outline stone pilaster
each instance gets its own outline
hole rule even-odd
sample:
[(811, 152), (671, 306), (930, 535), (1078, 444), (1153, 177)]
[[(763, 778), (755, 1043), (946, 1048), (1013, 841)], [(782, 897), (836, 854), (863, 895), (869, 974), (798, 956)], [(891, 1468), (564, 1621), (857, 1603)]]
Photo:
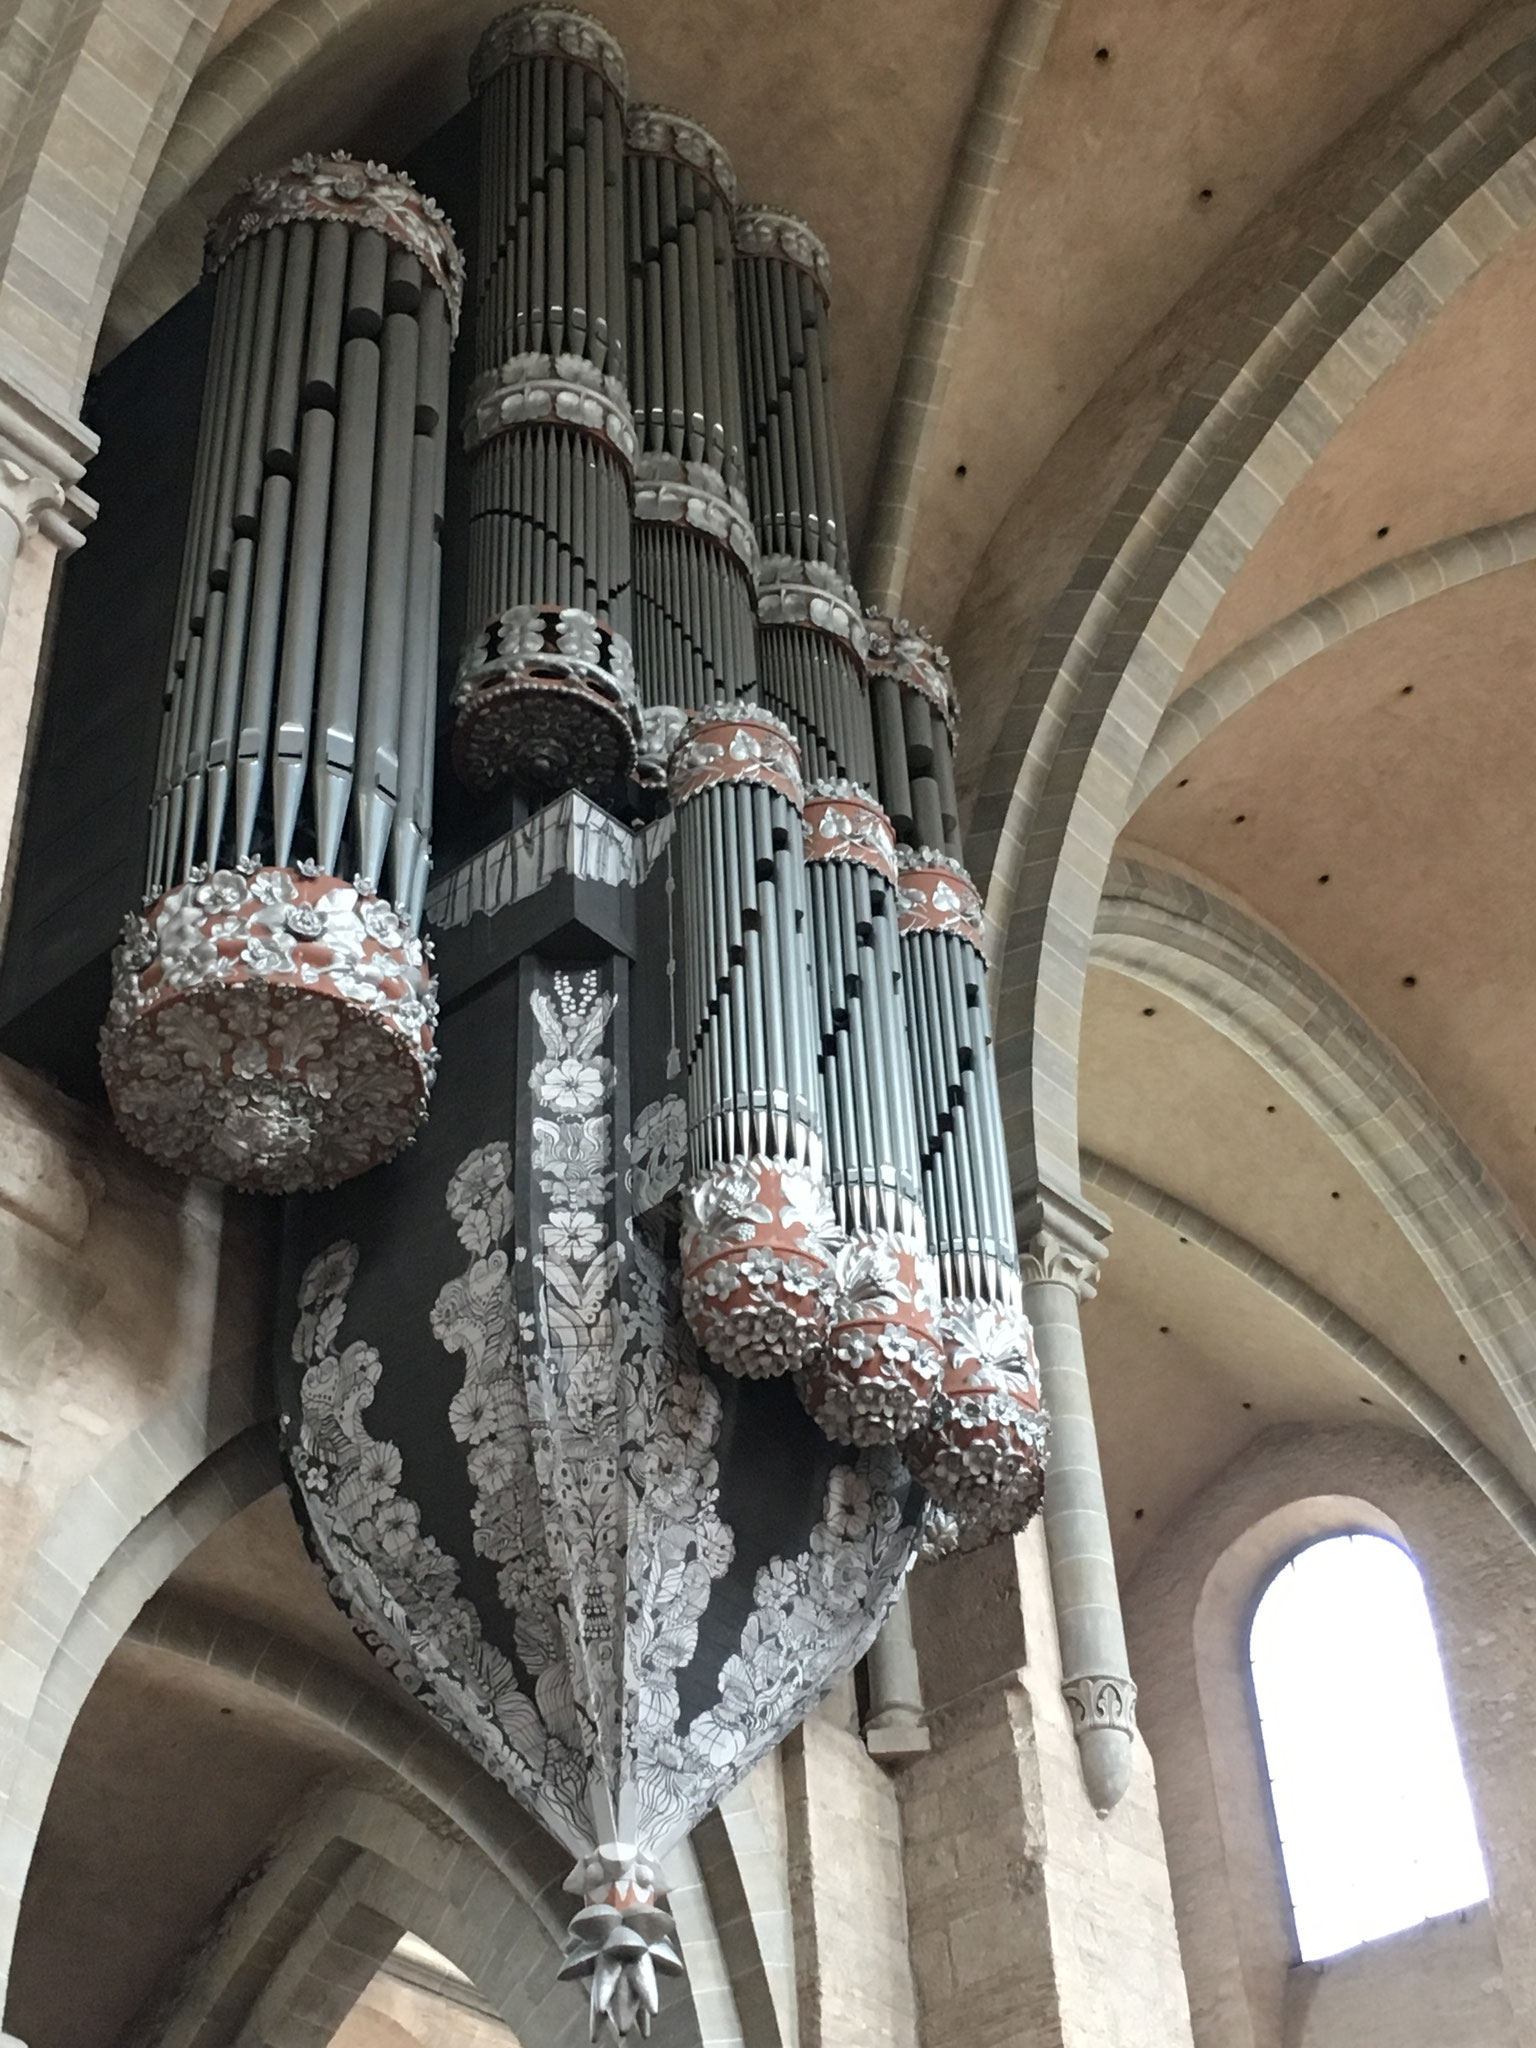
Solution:
[(1096, 1812), (1104, 1816), (1120, 1801), (1129, 1781), (1135, 1726), (1135, 1686), (1131, 1680), (1082, 1340), (1079, 1305), (1095, 1291), (1106, 1221), (1095, 1211), (1042, 1191), (1027, 1204), (1019, 1220), (1025, 1307), (1033, 1327), (1053, 1436), (1043, 1512), (1061, 1654), (1064, 1693), (1076, 1735), (1084, 1782)]
[(864, 1741), (871, 1757), (890, 1764), (928, 1751), (932, 1743), (924, 1721), (921, 1684), (913, 1633), (908, 1592), (904, 1588), (866, 1659), (869, 1705), (864, 1724)]
[(898, 1782), (875, 1764), (857, 1734), (819, 1711), (788, 1738), (782, 1751), (788, 1866), (798, 2007), (798, 2048), (918, 2048), (909, 1956)]
[(916, 1570), (911, 1581), (913, 1619), (933, 1747), (894, 1777), (902, 1809), (912, 1964), (922, 2048), (1191, 2048), (1190, 2023), (1150, 1759), (1139, 1740), (1123, 1741), (1129, 1767), (1122, 1797), (1107, 1817), (1097, 1815), (1085, 1790), (1059, 1656), (1044, 1532), (1037, 1523), (1021, 1538)]
[[(98, 440), (79, 420), (57, 414), (0, 373), (0, 846), (12, 854), (50, 591), (57, 559), (79, 547), (96, 507), (77, 487)], [(8, 879), (11, 859), (3, 862)]]

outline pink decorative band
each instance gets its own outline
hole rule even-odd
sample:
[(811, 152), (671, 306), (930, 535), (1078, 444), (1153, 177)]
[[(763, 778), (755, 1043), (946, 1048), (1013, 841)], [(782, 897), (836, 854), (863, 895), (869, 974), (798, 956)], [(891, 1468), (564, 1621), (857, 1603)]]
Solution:
[(851, 781), (818, 782), (807, 786), (804, 814), (805, 859), (808, 863), (838, 861), (863, 864), (893, 885), (897, 878), (897, 850), (893, 828), (885, 812), (873, 798)]
[(756, 783), (776, 790), (798, 809), (804, 804), (803, 772), (798, 748), (786, 724), (753, 704), (694, 712), (671, 759), (669, 774), (670, 801), (676, 808), (707, 788), (721, 784)]
[(203, 1174), (248, 1189), (277, 1194), (328, 1186), (368, 1170), (408, 1143), (423, 1112), (434, 1067), (435, 990), (422, 942), (406, 929), (393, 907), (364, 887), (305, 868), (262, 867), (254, 863), (192, 875), (129, 922), (114, 958), (114, 994), (101, 1038), (102, 1072), (119, 1125), (135, 1144), (177, 1172)]
[(931, 851), (912, 852), (898, 851), (900, 923), (901, 934), (923, 931), (945, 932), (963, 938), (982, 953), (984, 932), (982, 902), (978, 892), (961, 864)]

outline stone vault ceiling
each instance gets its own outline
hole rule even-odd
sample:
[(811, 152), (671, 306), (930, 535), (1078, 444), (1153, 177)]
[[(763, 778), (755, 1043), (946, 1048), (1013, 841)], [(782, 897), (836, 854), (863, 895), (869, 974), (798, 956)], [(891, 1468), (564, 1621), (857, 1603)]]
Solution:
[[(1299, 1421), (1382, 1420), (1479, 1443), (1536, 1494), (1536, 1452), (1512, 1398), (1536, 1276), (1536, 921), (1531, 700), (1536, 654), (1536, 183), (1518, 134), (1425, 207), (1462, 220), (1436, 297), (1398, 283), (1390, 359), (1341, 398), (1341, 424), (1298, 453), (1251, 546), (1234, 550), (1189, 630), (1167, 693), (1188, 708), (1219, 698), (1163, 781), (1150, 769), (1108, 823), (1121, 862), (1191, 881), (1336, 998), (1289, 1023), (1430, 1107), (1419, 1153), (1395, 1155), (1370, 1094), (1325, 1101), (1298, 1060), (1254, 1049), (1258, 998), (1180, 998), (1149, 954), (1107, 943), (1088, 972), (1078, 1056), (1084, 1188), (1115, 1230), (1085, 1329), (1118, 1554), (1128, 1575), (1203, 1485), (1264, 1428)], [(1023, 680), (1063, 592), (1112, 610), (1111, 563), (1158, 479), (1173, 476), (1200, 413), (1297, 309), (1297, 265), (1326, 266), (1354, 197), (1421, 133), (1420, 164), (1491, 67), (1504, 66), (1497, 119), (1536, 133), (1535, 8), (1454, 0), (958, 0), (939, 9), (914, 0), (610, 0), (599, 11), (629, 52), (636, 95), (686, 108), (720, 135), (749, 194), (802, 211), (832, 249), (843, 427), (856, 551), (894, 492), (911, 542), (901, 606), (949, 638), (964, 706), (963, 768), (981, 843), (999, 829), (995, 778), (1027, 736)], [(153, 174), (104, 332), (111, 355), (192, 286), (202, 222), (246, 171), (301, 148), (343, 146), (398, 158), (462, 105), (465, 56), (493, 8), (481, 0), (232, 0)], [(996, 83), (996, 47), (1025, 48), (995, 200), (964, 265), (916, 466), (897, 460), (891, 410), (971, 105)], [(176, 1595), (297, 1640), (370, 1686), (369, 1670), (308, 1576), (281, 1496), (272, 1495), (187, 1570)], [(237, 1844), (270, 1820), (218, 1786), (224, 1681), (169, 1673), (150, 1646), (124, 1652), (109, 1706), (158, 1734), (133, 1767), (198, 1784)], [(1480, 1214), (1516, 1245), (1503, 1326), (1472, 1284), (1484, 1240), (1404, 1223), (1475, 1180)], [(324, 1778), (331, 1752), (313, 1730), (276, 1719), (261, 1734), (283, 1799)], [(33, 2046), (104, 2038), (126, 2013), (53, 2009), (71, 1986), (39, 1978)], [(101, 1772), (83, 1726), (61, 1785), (54, 1866), (62, 1874)], [(210, 1909), (235, 1865), (189, 1837), (178, 1848), (207, 1878), (186, 1925)], [(1366, 277), (1369, 300), (1427, 230), (1405, 237)], [(1198, 521), (1162, 542), (1170, 578), (1195, 546)], [(1099, 657), (1123, 666), (1151, 600)], [(1491, 211), (1458, 210), (1511, 162)], [(125, 1873), (138, 1868), (130, 1829), (110, 1847)], [(1324, 354), (1286, 368), (1290, 395)]]

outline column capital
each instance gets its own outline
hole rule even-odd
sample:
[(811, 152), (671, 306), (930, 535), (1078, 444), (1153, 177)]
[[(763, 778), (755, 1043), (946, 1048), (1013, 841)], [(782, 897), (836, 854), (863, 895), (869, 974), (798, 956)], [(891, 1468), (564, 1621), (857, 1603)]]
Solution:
[(59, 413), (0, 372), (0, 511), (17, 527), (18, 545), (39, 531), (64, 553), (78, 547), (97, 509), (94, 501), (77, 486), (100, 442), (96, 434), (77, 418)]
[(1054, 1282), (1070, 1286), (1080, 1301), (1093, 1296), (1111, 1228), (1108, 1218), (1080, 1197), (1069, 1197), (1040, 1186), (1021, 1199), (1016, 1210), (1022, 1280), (1027, 1285)]
[(1131, 1735), (1135, 1734), (1137, 1690), (1135, 1682), (1123, 1673), (1081, 1675), (1065, 1680), (1061, 1689), (1069, 1708), (1075, 1734), (1092, 1730), (1112, 1730)]

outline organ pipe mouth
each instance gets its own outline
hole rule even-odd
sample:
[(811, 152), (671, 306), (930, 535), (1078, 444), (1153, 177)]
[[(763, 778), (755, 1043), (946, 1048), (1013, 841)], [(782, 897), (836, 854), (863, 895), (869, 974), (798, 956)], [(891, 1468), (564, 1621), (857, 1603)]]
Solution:
[(471, 92), (479, 93), (494, 75), (511, 62), (530, 57), (567, 58), (597, 72), (622, 103), (629, 93), (629, 68), (621, 46), (599, 20), (579, 10), (534, 2), (494, 18), (477, 45), (468, 68)]
[(329, 155), (304, 154), (279, 170), (258, 174), (239, 186), (208, 229), (205, 246), (207, 271), (215, 272), (249, 239), (274, 227), (295, 222), (337, 221), (351, 228), (376, 230), (419, 261), (444, 294), (456, 332), (461, 308), (465, 273), (463, 258), (450, 225), (441, 209), (407, 177), (381, 164), (337, 152)]

